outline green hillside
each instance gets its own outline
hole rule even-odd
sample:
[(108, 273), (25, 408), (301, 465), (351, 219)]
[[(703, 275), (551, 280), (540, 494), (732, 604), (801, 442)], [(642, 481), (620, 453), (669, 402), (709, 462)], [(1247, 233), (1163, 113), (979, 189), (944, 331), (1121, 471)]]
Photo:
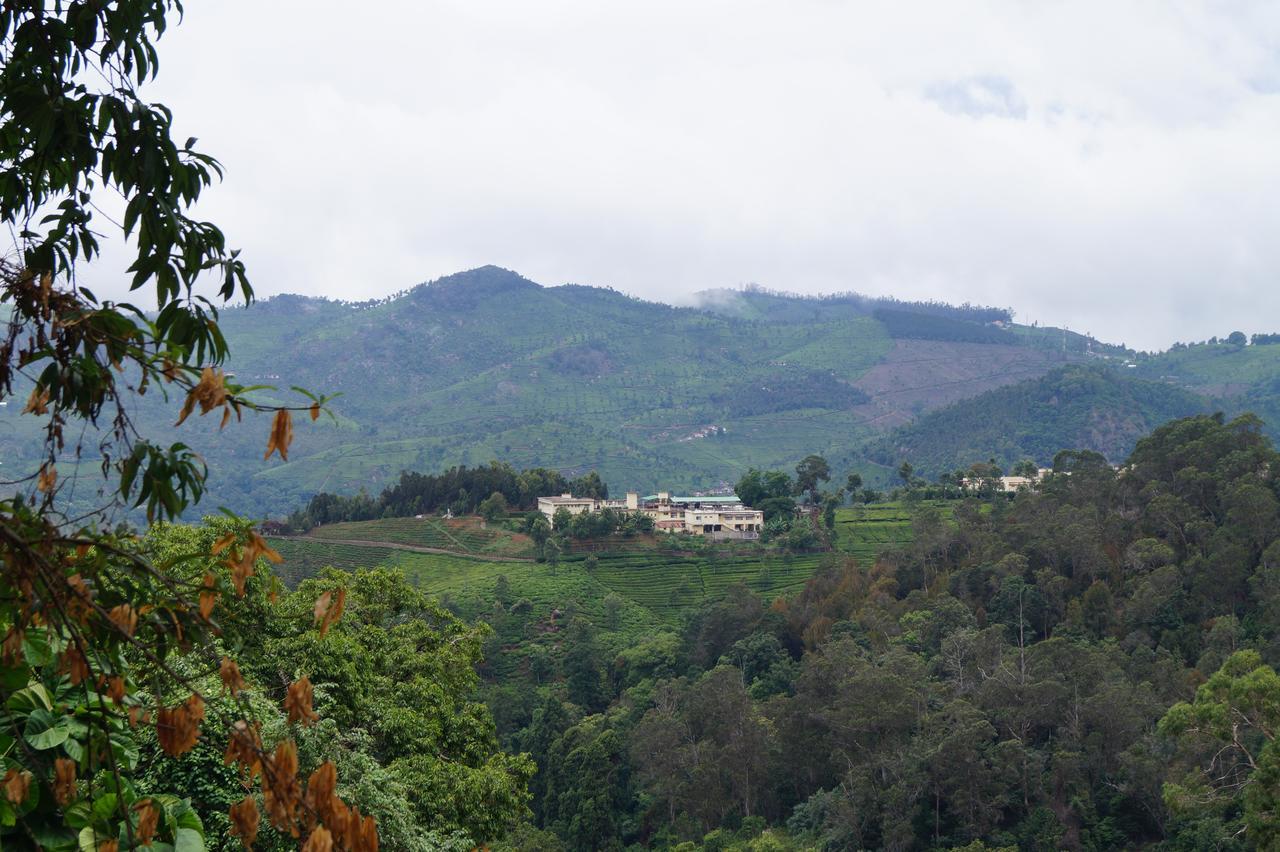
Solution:
[[(171, 429), (181, 400), (164, 400), (152, 391), (137, 405), (142, 432), (188, 443), (206, 458), (214, 487), (204, 504), (260, 516), (284, 514), (320, 491), (377, 493), (405, 469), (425, 472), (501, 459), (520, 469), (545, 465), (572, 476), (596, 468), (613, 489), (705, 489), (732, 483), (747, 467), (788, 468), (809, 453), (820, 452), (847, 468), (865, 464), (858, 448), (932, 410), (1094, 355), (1118, 361), (1133, 354), (1061, 330), (1011, 325), (1006, 310), (842, 296), (811, 298), (758, 290), (706, 293), (699, 306), (679, 308), (640, 300), (608, 289), (571, 285), (544, 287), (506, 270), (485, 266), (413, 288), (390, 299), (358, 304), (284, 295), (222, 314), (234, 361), (227, 366), (241, 382), (279, 387), (259, 394), (265, 400), (299, 400), (291, 385), (338, 395), (329, 407), (335, 417), (299, 424), (288, 461), (261, 462), (268, 422), (252, 415), (222, 432), (210, 421), (194, 418), (178, 433)], [(9, 470), (34, 464), (36, 422), (13, 406), (0, 410), (0, 456)], [(76, 507), (89, 508), (97, 495), (76, 492)], [(87, 434), (84, 459), (93, 464), (96, 442)]]
[[(291, 586), (332, 566), (348, 571), (379, 566), (398, 567), (422, 590), (447, 601), (469, 619), (489, 615), (494, 601), (493, 585), (501, 574), (509, 583), (513, 599), (529, 598), (538, 613), (570, 607), (600, 617), (603, 599), (612, 591), (643, 612), (637, 623), (675, 625), (704, 604), (721, 598), (730, 587), (739, 584), (764, 597), (786, 596), (800, 589), (825, 557), (822, 553), (789, 553), (752, 543), (721, 544), (709, 550), (702, 542), (658, 535), (583, 544), (554, 565), (532, 562), (528, 538), (484, 525), (474, 517), (445, 521), (435, 518), (408, 518), (338, 523), (318, 527), (301, 537), (272, 537), (271, 542), (286, 560), (277, 571)], [(839, 509), (836, 524), (836, 548), (869, 567), (881, 552), (911, 543), (913, 516), (926, 507), (937, 510), (944, 519), (950, 519), (952, 504), (930, 501), (914, 504), (894, 502)], [(412, 548), (430, 548), (445, 552), (423, 552)]]
[(1093, 366), (1068, 366), (1038, 378), (1007, 386), (938, 410), (869, 444), (868, 455), (879, 463), (894, 466), (907, 459), (923, 474), (934, 475), (993, 458), (1004, 467), (1027, 458), (1046, 466), (1062, 447), (1095, 449), (1116, 464), (1124, 459), (1140, 437), (1169, 419), (1213, 410), (1213, 403), (1198, 395), (1164, 383), (1132, 378), (1113, 369)]

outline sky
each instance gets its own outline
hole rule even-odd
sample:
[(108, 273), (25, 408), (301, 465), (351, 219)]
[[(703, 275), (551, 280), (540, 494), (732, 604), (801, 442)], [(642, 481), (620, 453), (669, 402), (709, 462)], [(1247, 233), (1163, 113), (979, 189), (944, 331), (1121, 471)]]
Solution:
[(178, 138), (194, 136), (227, 167), (226, 181), (210, 190), (198, 213), (219, 223), (243, 252), (259, 295), (292, 292), (356, 300), (380, 297), (455, 271), (496, 263), (546, 285), (573, 283), (608, 286), (649, 299), (682, 304), (696, 291), (749, 284), (802, 293), (845, 291), (1011, 307), (1021, 322), (1059, 325), (1145, 350), (1231, 332), (1280, 331), (1280, 2), (839, 2), (835, 0), (383, 1), (376, 5), (286, 0), (190, 0), (184, 22), (160, 41), (161, 75), (143, 94), (173, 107)]

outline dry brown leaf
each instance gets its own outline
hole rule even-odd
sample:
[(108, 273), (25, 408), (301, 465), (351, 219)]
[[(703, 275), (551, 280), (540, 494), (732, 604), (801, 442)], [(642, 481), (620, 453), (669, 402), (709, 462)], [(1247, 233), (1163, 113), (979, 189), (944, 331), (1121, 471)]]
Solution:
[(252, 850), (252, 845), (258, 834), (260, 815), (256, 804), (251, 796), (246, 796), (239, 802), (231, 806), (229, 813), (231, 824), (231, 834), (240, 839), (247, 850)]
[(205, 712), (204, 701), (197, 695), (193, 694), (185, 703), (169, 708), (163, 708), (158, 711), (156, 726), (157, 738), (162, 749), (171, 756), (179, 756), (192, 749), (198, 741), (200, 725), (204, 718)]
[(239, 764), (250, 782), (258, 775), (262, 767), (262, 747), (258, 724), (239, 720), (234, 724), (224, 757), (225, 765)]
[(345, 588), (340, 588), (335, 592), (331, 590), (324, 593), (317, 599), (314, 610), (315, 621), (318, 627), (320, 638), (324, 637), (331, 626), (339, 620), (344, 610), (346, 593)]
[[(331, 761), (324, 761), (311, 775), (308, 780), (305, 801), (308, 808), (318, 816), (323, 823), (332, 827), (338, 823), (339, 809), (343, 804), (336, 794), (336, 785), (337, 781), (336, 768)], [(341, 836), (335, 836), (340, 846)]]
[(16, 806), (21, 805), (27, 798), (32, 778), (31, 773), (11, 767), (5, 774), (2, 781), (6, 797), (10, 803)]
[(75, 800), (77, 796), (76, 775), (76, 762), (68, 758), (60, 757), (55, 760), (54, 783), (54, 789), (55, 799), (59, 805), (64, 806)]
[(138, 614), (129, 604), (125, 603), (116, 606), (109, 611), (108, 616), (113, 625), (128, 637), (132, 637), (135, 633), (138, 621)]
[(38, 416), (46, 414), (48, 409), (47, 407), (51, 397), (50, 392), (48, 388), (37, 385), (32, 391), (25, 408), (21, 413), (32, 413)]
[(220, 664), (220, 677), (224, 686), (231, 694), (233, 698), (238, 696), (239, 692), (245, 689), (246, 685), (238, 665), (234, 660), (224, 657)]
[(289, 447), (292, 441), (293, 432), (291, 412), (285, 409), (281, 409), (276, 412), (271, 429), (264, 460), (269, 459), (273, 452), (279, 452), (281, 459), (287, 461)]
[(333, 848), (333, 842), (331, 833), (323, 826), (318, 826), (310, 835), (302, 848), (302, 852), (332, 852)]
[(63, 652), (60, 659), (59, 672), (68, 675), (73, 686), (78, 685), (89, 679), (91, 672), (87, 660), (77, 645), (70, 645)]
[(308, 677), (304, 676), (293, 683), (288, 687), (284, 703), (290, 723), (299, 722), (305, 726), (313, 724), (320, 717), (312, 710), (313, 700), (313, 687)]
[(302, 799), (300, 786), (297, 777), (297, 756), (295, 743), (287, 740), (279, 743), (273, 755), (267, 759), (263, 774), (263, 797), (272, 826), (298, 837), (297, 814)]
[(202, 416), (217, 407), (226, 404), (227, 394), (224, 371), (207, 366), (202, 370), (199, 382), (189, 391), (175, 426), (180, 426), (194, 409), (196, 404), (200, 404)]
[(139, 814), (137, 830), (137, 838), (140, 845), (146, 846), (150, 844), (157, 828), (160, 813), (150, 799), (145, 799), (134, 805), (134, 809)]
[(0, 646), (0, 661), (6, 666), (14, 666), (23, 657), (23, 645), (25, 638), (25, 631), (13, 624), (8, 629)]

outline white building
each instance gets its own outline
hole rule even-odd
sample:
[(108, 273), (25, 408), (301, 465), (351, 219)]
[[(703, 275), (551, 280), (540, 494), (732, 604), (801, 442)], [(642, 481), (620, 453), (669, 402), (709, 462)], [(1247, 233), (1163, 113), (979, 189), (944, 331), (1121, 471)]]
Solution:
[(673, 496), (666, 491), (642, 498), (635, 492), (627, 492), (625, 500), (598, 500), (587, 497), (575, 497), (569, 494), (538, 498), (538, 509), (551, 521), (559, 508), (564, 508), (572, 515), (609, 509), (621, 512), (638, 512), (653, 518), (655, 531), (678, 532), (722, 538), (756, 538), (763, 529), (764, 521), (763, 512), (746, 506), (735, 496), (695, 497)]
[(550, 521), (558, 509), (565, 508), (572, 516), (584, 512), (591, 512), (597, 509), (599, 501), (589, 497), (575, 497), (568, 493), (557, 496), (538, 497), (538, 508)]

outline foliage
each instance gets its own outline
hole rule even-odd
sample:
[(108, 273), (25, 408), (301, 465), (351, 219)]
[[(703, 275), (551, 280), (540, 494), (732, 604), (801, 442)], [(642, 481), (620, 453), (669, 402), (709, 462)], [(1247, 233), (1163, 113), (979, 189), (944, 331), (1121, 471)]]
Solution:
[[(337, 795), (334, 764), (321, 763), (303, 784), (293, 731), (316, 721), (306, 676), (283, 684), (287, 726), (269, 747), (263, 745), (260, 713), (249, 703), (236, 659), (218, 654), (243, 636), (236, 600), (262, 591), (274, 553), (248, 523), (231, 521), (203, 552), (207, 569), (192, 576), (183, 566), (193, 553), (162, 559), (126, 527), (106, 532), (90, 517), (67, 518), (64, 474), (98, 459), (109, 505), (142, 508), (148, 521), (176, 517), (206, 491), (207, 467), (183, 441), (164, 446), (145, 437), (132, 417), (137, 396), (184, 396), (177, 426), (194, 413), (220, 412), (220, 429), (249, 411), (273, 412), (264, 455), (287, 459), (294, 432), (290, 407), (259, 404), (221, 368), (228, 353), (215, 302), (254, 298), (242, 263), (217, 226), (191, 218), (189, 211), (222, 168), (190, 140), (180, 146), (171, 138), (172, 116), (164, 106), (146, 102), (136, 88), (158, 71), (156, 46), (177, 0), (129, 0), (118, 3), (16, 4), (0, 10), (0, 218), (16, 236), (16, 252), (0, 262), (0, 298), (6, 328), (0, 342), (0, 398), (26, 394), (24, 433), (39, 451), (14, 458), (31, 464), (0, 503), (0, 708), (4, 787), (0, 828), (5, 843), (54, 849), (202, 848), (204, 827), (181, 786), (149, 790), (138, 770), (148, 746), (176, 759), (196, 748), (206, 719), (231, 731), (225, 762), (243, 773), (241, 796), (258, 781), (271, 829), (317, 846), (370, 850), (378, 844), (375, 824)], [(100, 252), (96, 199), (108, 191), (125, 202), (116, 236), (129, 240), (131, 289), (155, 292), (156, 313), (99, 299), (79, 282), (79, 271)], [(260, 809), (251, 794), (229, 807), (229, 831), (250, 844), (258, 834)], [(322, 634), (341, 616), (343, 592), (337, 589), (309, 606)], [(312, 420), (327, 400), (300, 390)], [(213, 299), (198, 289), (212, 278)]]
[(1179, 702), (1160, 720), (1160, 730), (1163, 735), (1184, 739), (1189, 746), (1197, 739), (1211, 742), (1208, 748), (1188, 749), (1201, 760), (1182, 782), (1167, 784), (1163, 793), (1169, 806), (1176, 811), (1210, 815), (1227, 811), (1232, 802), (1243, 802), (1242, 821), (1251, 842), (1258, 848), (1268, 849), (1280, 844), (1280, 824), (1277, 820), (1277, 806), (1280, 795), (1280, 746), (1274, 741), (1280, 724), (1280, 676), (1253, 650), (1236, 651), (1197, 691), (1193, 702)]

